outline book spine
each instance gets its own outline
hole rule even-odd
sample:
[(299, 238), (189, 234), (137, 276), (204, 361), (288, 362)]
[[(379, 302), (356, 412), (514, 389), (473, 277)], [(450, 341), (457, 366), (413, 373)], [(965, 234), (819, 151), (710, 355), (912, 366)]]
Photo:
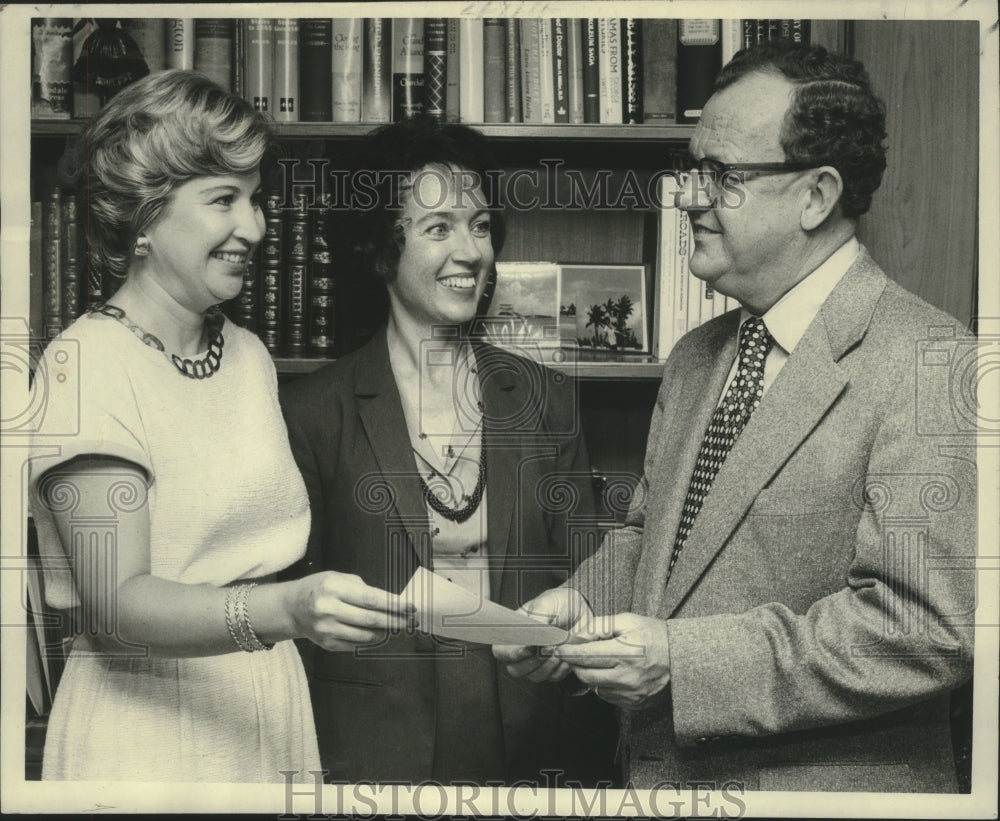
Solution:
[(501, 18), (484, 18), (483, 26), (483, 121), (489, 123), (501, 123), (506, 121), (506, 46), (505, 21)]
[(694, 123), (700, 118), (702, 108), (712, 94), (715, 76), (721, 68), (721, 50), (720, 21), (709, 19), (687, 19), (678, 21), (677, 67), (677, 103), (678, 123)]
[(307, 338), (307, 314), (308, 298), (307, 294), (309, 249), (308, 213), (305, 197), (299, 197), (288, 218), (287, 247), (288, 266), (286, 279), (287, 287), (285, 302), (286, 311), (285, 320), (285, 354), (290, 357), (302, 357), (305, 353)]
[(272, 111), (275, 120), (279, 122), (299, 122), (300, 98), (299, 57), (300, 41), (299, 20), (291, 18), (280, 18), (275, 21), (274, 74), (274, 84), (275, 104)]
[(754, 46), (757, 42), (757, 21), (754, 19), (742, 19), (742, 32), (741, 49), (745, 49)]
[(260, 301), (261, 309), (259, 334), (264, 345), (272, 355), (278, 355), (281, 351), (282, 339), (281, 329), (282, 305), (282, 272), (284, 221), (281, 207), (282, 197), (281, 192), (269, 192), (264, 201), (265, 233), (261, 246), (260, 291)]
[(445, 118), (447, 105), (448, 55), (447, 22), (446, 18), (425, 18), (424, 23), (424, 52), (423, 63), (425, 110), (428, 115), (438, 119)]
[(725, 66), (742, 47), (743, 37), (743, 25), (744, 21), (740, 19), (727, 19), (721, 21), (721, 56), (720, 63)]
[(689, 246), (691, 241), (689, 216), (687, 212), (676, 207), (677, 216), (675, 227), (674, 254), (675, 276), (674, 302), (673, 309), (674, 323), (673, 346), (690, 328), (688, 323), (689, 313), (689, 303), (692, 298), (691, 287), (693, 278), (688, 267)]
[(69, 326), (82, 312), (80, 280), (80, 243), (77, 196), (68, 192), (62, 199), (62, 279), (61, 290), (63, 327)]
[(300, 120), (310, 122), (329, 122), (333, 120), (333, 80), (332, 69), (334, 45), (333, 20), (328, 18), (304, 18), (299, 21), (300, 31), (300, 59), (299, 66), (300, 88)]
[(554, 84), (552, 33), (551, 19), (539, 19), (535, 21), (538, 33), (538, 55), (541, 120), (543, 124), (555, 123), (554, 104), (555, 91)]
[[(72, 79), (72, 101), (71, 110), (73, 118), (86, 119), (94, 115), (100, 109), (100, 100), (96, 91), (86, 79), (77, 76)], [(73, 18), (72, 45), (72, 59), (71, 66), (75, 66), (82, 59), (84, 46), (90, 35), (97, 30), (96, 22), (91, 18)], [(87, 59), (84, 55), (83, 60)]]
[(392, 78), (392, 118), (394, 122), (420, 114), (424, 109), (423, 42), (423, 18), (397, 18), (392, 20), (392, 47), (393, 51)]
[(520, 51), (522, 106), (522, 122), (527, 123), (540, 123), (541, 119), (538, 28), (535, 19), (522, 19), (518, 21), (520, 32)]
[(484, 118), (484, 74), (483, 70), (484, 36), (484, 21), (480, 19), (471, 20), (462, 18), (459, 23), (460, 41), (459, 49), (460, 71), (460, 120), (466, 123), (482, 123)]
[(167, 66), (166, 45), (166, 20), (162, 18), (125, 18), (121, 20), (122, 30), (129, 34), (136, 44), (151, 74), (157, 73), (165, 70)]
[(335, 309), (335, 284), (329, 240), (329, 196), (325, 196), (312, 213), (310, 229), (308, 349), (310, 354), (325, 358), (333, 358), (335, 351), (334, 323)]
[(233, 23), (232, 19), (200, 18), (195, 20), (194, 35), (194, 69), (200, 71), (228, 91), (232, 91), (233, 47)]
[(390, 121), (391, 111), (391, 88), (390, 59), (391, 53), (390, 30), (391, 20), (387, 18), (366, 18), (364, 26), (364, 50), (362, 115), (364, 122), (377, 123), (386, 123)]
[(522, 101), (520, 59), (520, 28), (516, 19), (504, 18), (505, 38), (505, 98), (506, 122), (519, 124), (522, 120)]
[(446, 71), (447, 76), (446, 99), (446, 119), (450, 122), (456, 122), (460, 120), (461, 116), (460, 100), (461, 96), (460, 35), (458, 18), (447, 18), (447, 38)]
[(568, 18), (554, 18), (551, 22), (551, 30), (554, 100), (554, 122), (559, 123), (566, 123), (570, 122), (568, 76), (567, 40)]
[(767, 41), (780, 39), (781, 36), (780, 31), (780, 27), (781, 21), (778, 19), (767, 19), (766, 22), (767, 32), (766, 37)]
[(39, 119), (68, 119), (72, 116), (73, 92), (72, 70), (73, 66), (73, 18), (37, 18), (32, 20), (31, 28), (32, 42), (32, 76), (31, 117)]
[(623, 37), (623, 119), (626, 124), (639, 124), (643, 122), (643, 82), (642, 69), (643, 45), (640, 21), (634, 18), (624, 18), (621, 22)]
[(62, 190), (58, 187), (54, 187), (44, 205), (43, 246), (43, 292), (44, 296), (43, 313), (43, 335), (46, 340), (52, 339), (60, 333), (63, 327), (62, 318)]
[(573, 124), (581, 124), (585, 123), (584, 106), (583, 77), (583, 26), (585, 21), (578, 19), (569, 19), (567, 29), (567, 72), (569, 115), (569, 122)]
[(364, 20), (360, 18), (341, 18), (332, 21), (333, 50), (332, 55), (332, 113), (334, 122), (357, 122), (361, 120), (363, 78), (363, 36)]
[(768, 19), (755, 19), (756, 34), (755, 43), (761, 43), (766, 42), (768, 38)]
[(254, 333), (258, 333), (259, 329), (260, 301), (260, 284), (261, 252), (259, 247), (248, 261), (243, 273), (243, 282), (240, 294), (237, 298), (233, 313), (233, 321), (238, 325)]
[(29, 322), (30, 338), (34, 341), (44, 340), (43, 306), (44, 292), (43, 283), (44, 277), (43, 254), (43, 205), (41, 201), (32, 201), (30, 208), (29, 251)]
[(274, 47), (274, 21), (267, 18), (250, 18), (245, 21), (247, 37), (246, 99), (254, 105), (255, 109), (264, 113), (271, 113), (273, 102)]
[(676, 106), (677, 78), (676, 69), (677, 21), (670, 19), (644, 19), (642, 23), (643, 53), (642, 67), (643, 81), (643, 123), (666, 124), (676, 122)]
[(167, 20), (167, 68), (194, 69), (195, 36), (194, 26), (195, 21), (191, 18), (172, 18)]
[(600, 123), (623, 124), (622, 93), (622, 59), (620, 22), (618, 18), (600, 18), (599, 23), (600, 71), (599, 75), (600, 93)]
[(232, 90), (234, 94), (245, 99), (246, 95), (246, 29), (241, 20), (233, 20), (233, 55)]
[(599, 23), (596, 18), (588, 18), (583, 21), (583, 73), (584, 123), (600, 123), (600, 46)]
[(678, 189), (677, 178), (670, 176), (660, 177), (658, 185), (657, 244), (655, 264), (654, 302), (652, 356), (665, 360), (671, 349), (673, 341), (673, 304), (675, 284), (674, 280), (676, 264), (675, 250), (677, 210), (674, 204), (674, 197)]

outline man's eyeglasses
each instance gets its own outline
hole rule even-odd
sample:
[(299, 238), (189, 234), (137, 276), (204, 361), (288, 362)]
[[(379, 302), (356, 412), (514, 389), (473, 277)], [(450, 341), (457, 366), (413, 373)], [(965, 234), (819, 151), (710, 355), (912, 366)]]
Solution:
[(748, 163), (724, 163), (708, 158), (697, 160), (688, 158), (679, 163), (677, 170), (680, 176), (679, 182), (683, 186), (687, 184), (691, 175), (697, 175), (699, 179), (707, 182), (710, 199), (714, 201), (724, 191), (731, 191), (736, 186), (744, 184), (750, 177), (775, 175), (806, 170), (818, 167), (815, 163), (791, 162)]

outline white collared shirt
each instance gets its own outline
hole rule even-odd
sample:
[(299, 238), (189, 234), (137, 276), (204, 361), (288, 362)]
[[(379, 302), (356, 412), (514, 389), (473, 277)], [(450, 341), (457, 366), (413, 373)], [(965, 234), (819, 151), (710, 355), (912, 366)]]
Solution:
[[(860, 253), (860, 244), (853, 235), (820, 266), (791, 289), (762, 316), (764, 323), (775, 341), (766, 359), (763, 380), (763, 392), (767, 391), (816, 316), (820, 308)], [(738, 357), (733, 363), (720, 398), (720, 402), (736, 373)], [(739, 327), (753, 314), (742, 308)]]

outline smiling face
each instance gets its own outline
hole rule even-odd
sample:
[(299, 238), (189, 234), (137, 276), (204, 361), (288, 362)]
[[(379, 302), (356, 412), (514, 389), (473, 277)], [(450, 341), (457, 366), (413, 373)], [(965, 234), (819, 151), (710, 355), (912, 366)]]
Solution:
[[(695, 245), (690, 261), (690, 271), (722, 293), (734, 297), (754, 312), (763, 313), (800, 278), (803, 236), (799, 219), (809, 193), (803, 174), (792, 172), (771, 176), (749, 177), (744, 185), (744, 197), (739, 207), (723, 207), (722, 199), (712, 207), (698, 191), (688, 191), (679, 201), (690, 214)], [(781, 126), (792, 96), (793, 85), (781, 76), (760, 72), (750, 74), (714, 95), (706, 105), (691, 140), (690, 153), (696, 159), (707, 157), (723, 163), (755, 163), (782, 162), (786, 159), (780, 143)]]
[(242, 287), (244, 269), (252, 252), (264, 235), (264, 220), (259, 201), (260, 175), (256, 171), (246, 174), (195, 177), (176, 187), (163, 211), (142, 234), (148, 241), (149, 252), (141, 266), (179, 304), (197, 313), (238, 295)]
[(485, 198), (479, 186), (470, 186), (469, 174), (436, 166), (429, 166), (411, 175), (412, 186), (405, 199), (399, 224), (404, 240), (395, 276), (388, 284), (391, 309), (396, 320), (429, 327), (439, 324), (461, 324), (473, 319), (495, 258), (491, 238), (491, 221)]

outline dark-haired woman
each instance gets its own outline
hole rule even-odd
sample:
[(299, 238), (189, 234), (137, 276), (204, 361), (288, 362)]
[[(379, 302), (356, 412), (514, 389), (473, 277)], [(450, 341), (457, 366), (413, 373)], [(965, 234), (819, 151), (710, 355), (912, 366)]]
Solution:
[[(386, 324), (365, 347), (283, 388), (282, 401), (294, 454), (305, 479), (314, 513), (307, 566), (357, 574), (369, 584), (398, 591), (418, 564), (487, 599), (515, 608), (549, 585), (562, 583), (581, 556), (572, 555), (571, 543), (584, 545), (595, 518), (589, 466), (570, 380), (535, 363), (475, 340), (470, 332), (503, 239), (502, 213), (490, 194), (489, 173), (494, 166), (483, 136), (469, 127), (419, 120), (393, 124), (369, 136), (362, 171), (367, 191), (376, 190), (374, 206), (359, 212), (355, 240), (364, 266), (386, 284), (389, 308)], [(520, 778), (543, 783), (542, 769), (553, 768), (568, 777), (592, 778), (579, 761), (598, 761), (607, 751), (607, 735), (577, 718), (580, 703), (569, 704), (557, 685), (514, 680), (498, 668), (489, 647), (409, 633), (353, 653), (315, 652), (307, 664), (323, 762), (332, 779), (509, 783)]]

